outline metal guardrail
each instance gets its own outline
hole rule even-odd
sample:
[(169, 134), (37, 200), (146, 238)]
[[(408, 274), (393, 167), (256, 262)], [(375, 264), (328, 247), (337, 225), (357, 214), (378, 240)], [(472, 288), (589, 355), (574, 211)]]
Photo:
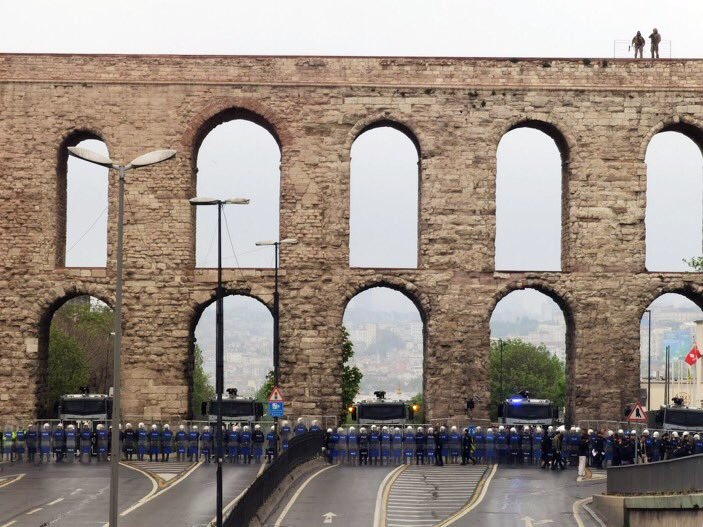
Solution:
[(703, 453), (691, 456), (643, 464), (611, 467), (607, 468), (607, 494), (624, 495), (659, 494), (698, 492), (703, 491)]
[(224, 527), (242, 527), (247, 526), (267, 499), (290, 472), (300, 465), (320, 455), (324, 433), (320, 431), (308, 433), (295, 437), (290, 440), (288, 449), (277, 457), (251, 485), (242, 496), (224, 521)]

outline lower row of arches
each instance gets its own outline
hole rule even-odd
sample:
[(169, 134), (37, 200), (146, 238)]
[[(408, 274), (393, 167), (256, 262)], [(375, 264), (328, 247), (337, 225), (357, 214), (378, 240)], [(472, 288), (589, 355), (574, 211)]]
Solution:
[[(485, 404), (491, 417), (496, 418), (497, 402), (523, 390), (529, 390), (532, 397), (553, 399), (565, 412), (569, 407), (569, 386), (573, 377), (573, 319), (565, 302), (549, 291), (528, 288), (511, 291), (497, 302), (490, 319), (490, 344), (488, 369), (491, 397)], [(348, 301), (343, 316), (343, 327), (354, 352), (348, 364), (361, 372), (356, 399), (372, 399), (376, 391), (385, 391), (388, 398), (423, 401), (426, 317), (418, 303), (404, 292), (384, 285), (360, 291)], [(73, 294), (54, 303), (41, 322), (39, 351), (38, 412), (41, 417), (53, 417), (56, 402), (61, 395), (87, 388), (92, 393), (107, 393), (112, 383), (113, 313), (106, 301), (87, 295)], [(683, 360), (695, 342), (695, 321), (701, 318), (701, 300), (690, 295), (667, 293), (655, 299), (642, 314), (640, 325), (640, 375), (642, 388), (652, 387), (642, 400), (654, 408), (663, 403), (661, 385), (666, 375), (665, 368), (668, 352), (670, 391), (696, 406), (701, 403), (692, 399), (695, 370), (686, 366)], [(273, 369), (273, 315), (266, 304), (250, 296), (232, 294), (224, 298), (225, 388), (237, 388), (239, 395), (266, 399)], [(189, 407), (196, 418), (202, 401), (214, 396), (215, 360), (215, 306), (214, 302), (202, 305), (195, 315), (191, 329), (190, 386)]]

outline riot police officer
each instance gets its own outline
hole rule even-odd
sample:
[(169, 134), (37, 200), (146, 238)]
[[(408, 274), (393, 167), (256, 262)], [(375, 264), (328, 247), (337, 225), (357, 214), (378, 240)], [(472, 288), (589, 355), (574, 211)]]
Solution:
[(40, 432), (39, 437), (39, 454), (40, 452), (39, 462), (42, 463), (46, 458), (46, 462), (49, 462), (52, 449), (51, 440), (52, 442), (52, 437), (49, 423), (44, 423)]
[(340, 437), (338, 432), (332, 428), (328, 428), (328, 432), (330, 435), (329, 443), (330, 453), (330, 460), (332, 464), (337, 464), (339, 451), (338, 450), (338, 446)]
[(242, 462), (246, 464), (251, 463), (252, 451), (251, 445), (252, 443), (252, 434), (248, 425), (245, 425), (240, 433), (239, 440), (240, 449), (240, 453), (242, 457)]
[(694, 446), (693, 444), (694, 450), (693, 454), (699, 454), (703, 453), (703, 439), (701, 439), (701, 435), (697, 433), (693, 435), (694, 442)]
[(109, 433), (106, 429), (104, 424), (98, 424), (96, 432), (96, 440), (97, 458), (99, 462), (103, 462), (107, 461), (108, 457), (109, 449)]
[(509, 457), (508, 462), (511, 464), (516, 464), (521, 456), (520, 448), (521, 438), (518, 434), (516, 427), (511, 427), (509, 433), (508, 437)]
[(317, 420), (313, 420), (309, 431), (312, 432), (319, 432), (321, 429)]
[(358, 461), (358, 436), (355, 427), (351, 426), (349, 430), (347, 438), (347, 442), (349, 455), (349, 463), (352, 465), (356, 465)]
[(79, 461), (83, 463), (92, 461), (92, 431), (88, 422), (83, 422), (79, 434), (79, 452), (80, 454)]
[[(486, 457), (485, 444), (485, 433), (481, 426), (477, 426), (474, 430), (473, 438), (474, 456), (478, 461), (485, 461)], [(461, 435), (459, 433), (459, 439), (461, 439)]]
[(288, 448), (292, 432), (289, 421), (283, 420), (281, 428), (281, 450), (285, 452)]
[(159, 432), (156, 424), (152, 424), (150, 432), (148, 434), (148, 453), (150, 462), (154, 461), (158, 461), (159, 455), (159, 451), (161, 436)]
[(199, 442), (200, 434), (197, 425), (192, 425), (191, 429), (188, 433), (188, 445), (187, 452), (189, 461), (199, 462)]
[(74, 462), (78, 441), (77, 433), (73, 424), (67, 426), (65, 437), (65, 444), (67, 460), (72, 463)]
[(232, 423), (226, 434), (227, 456), (229, 463), (233, 463), (238, 462), (239, 432), (236, 423)]
[(175, 442), (176, 458), (179, 463), (185, 461), (187, 451), (188, 447), (188, 435), (183, 424), (180, 424), (178, 430), (175, 435)]
[(468, 428), (465, 428), (461, 439), (462, 453), (462, 460), (461, 464), (466, 465), (470, 459), (474, 465), (477, 463), (476, 459), (472, 456), (473, 444), (473, 439)]
[(386, 465), (390, 464), (391, 453), (391, 449), (392, 437), (388, 426), (383, 426), (381, 430), (380, 438), (381, 446), (381, 454), (380, 459), (382, 465)]
[(64, 428), (62, 423), (58, 423), (58, 424), (53, 432), (53, 448), (55, 459), (57, 463), (62, 463), (65, 453), (65, 433)]
[(418, 426), (415, 435), (415, 449), (416, 465), (423, 464), (424, 466), (426, 452), (425, 451), (427, 440), (422, 426)]
[(345, 465), (348, 461), (348, 447), (347, 436), (344, 428), (340, 426), (337, 429), (338, 440), (337, 441), (336, 449), (338, 453), (338, 459), (341, 465)]
[(503, 425), (500, 425), (498, 429), (498, 433), (495, 440), (498, 460), (498, 464), (505, 464), (507, 460), (507, 452), (508, 444), (507, 446), (508, 439), (507, 434)]
[(521, 442), (520, 446), (521, 456), (520, 461), (523, 463), (530, 464), (531, 465), (533, 461), (533, 435), (530, 426), (524, 426), (522, 431), (521, 438)]
[(27, 448), (28, 462), (35, 463), (38, 444), (38, 434), (34, 424), (30, 423), (27, 430), (26, 437), (26, 444)]
[(429, 427), (427, 431), (425, 442), (425, 457), (429, 465), (433, 465), (436, 463), (435, 458), (436, 449), (435, 448), (435, 430), (433, 427)]
[(415, 434), (413, 428), (410, 426), (408, 426), (405, 431), (403, 441), (403, 447), (404, 451), (405, 463), (411, 464), (415, 455), (415, 450), (416, 446), (415, 439)]
[(401, 463), (403, 456), (403, 436), (400, 427), (395, 427), (393, 431), (391, 442), (391, 447), (392, 451), (393, 461), (395, 465), (399, 465)]
[(548, 429), (545, 431), (543, 428), (540, 444), (540, 453), (541, 463), (540, 468), (543, 469), (549, 468), (550, 464), (553, 465), (553, 461), (552, 440), (550, 436), (550, 430)]
[[(451, 460), (452, 464), (458, 464), (458, 459), (461, 454), (461, 437), (456, 426), (452, 426), (448, 437), (449, 449), (449, 453)], [(475, 435), (474, 442), (476, 439), (477, 435)]]
[(138, 461), (144, 461), (144, 457), (147, 452), (148, 448), (148, 434), (143, 423), (140, 422), (138, 425), (138, 429), (136, 433), (137, 443), (137, 457)]
[(170, 424), (164, 424), (162, 433), (161, 454), (161, 462), (168, 462), (170, 455), (172, 452), (172, 447), (173, 433), (170, 428)]
[(485, 440), (485, 459), (488, 464), (495, 464), (496, 439), (493, 428), (489, 427), (486, 431)]
[(278, 435), (276, 431), (276, 427), (272, 425), (269, 431), (266, 436), (266, 457), (267, 463), (271, 463), (276, 455), (278, 447)]
[(653, 437), (651, 437), (648, 429), (644, 429), (642, 433), (642, 448), (644, 455), (644, 462), (651, 462), (653, 459), (653, 452), (654, 442)]
[(444, 457), (441, 451), (446, 447), (439, 429), (435, 429), (433, 436), (434, 442), (434, 457), (436, 466), (444, 466)]
[(613, 458), (615, 439), (614, 434), (612, 430), (608, 430), (604, 439), (604, 444), (605, 448), (604, 453), (604, 468), (613, 464)]
[(365, 427), (361, 427), (357, 439), (359, 454), (359, 465), (368, 465), (369, 453), (369, 435)]
[(2, 447), (3, 457), (4, 461), (9, 462), (13, 462), (13, 457), (15, 437), (14, 433), (10, 425), (5, 425), (3, 434), (2, 439)]
[(210, 427), (206, 425), (203, 429), (200, 439), (200, 453), (203, 458), (205, 463), (210, 463), (211, 459), (212, 451), (213, 440), (212, 433)]
[(26, 447), (26, 433), (24, 429), (20, 426), (16, 432), (15, 437), (16, 442), (15, 449), (16, 459), (19, 463), (24, 461), (24, 455)]
[(323, 435), (322, 443), (323, 447), (322, 449), (326, 460), (329, 464), (333, 464), (333, 451), (335, 447), (333, 441), (333, 432), (332, 428), (328, 428)]
[(532, 439), (532, 461), (536, 466), (541, 466), (542, 458), (542, 441), (545, 434), (545, 431), (543, 427), (538, 426), (534, 428)]
[(441, 453), (443, 464), (449, 462), (449, 449), (448, 432), (446, 426), (442, 425), (439, 430), (439, 434), (441, 443), (442, 444)]
[(296, 425), (293, 432), (294, 432), (294, 436), (297, 436), (305, 434), (308, 431), (306, 426), (302, 418), (299, 417), (297, 420)]
[(263, 454), (265, 437), (263, 433), (259, 424), (254, 425), (254, 430), (252, 434), (253, 452), (254, 461), (258, 464), (261, 463), (261, 459)]
[(652, 435), (652, 461), (659, 461), (661, 458), (661, 443), (659, 431), (655, 431)]
[(376, 425), (372, 425), (369, 435), (369, 460), (370, 464), (374, 465), (378, 464), (380, 453), (380, 437), (378, 429)]
[(125, 428), (124, 437), (124, 443), (123, 447), (127, 460), (132, 460), (133, 456), (136, 451), (137, 441), (137, 433), (132, 427), (131, 423), (127, 423)]

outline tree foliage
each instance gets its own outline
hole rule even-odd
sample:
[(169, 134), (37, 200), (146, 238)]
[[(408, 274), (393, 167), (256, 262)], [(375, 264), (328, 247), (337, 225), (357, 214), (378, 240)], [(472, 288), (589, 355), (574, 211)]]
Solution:
[(699, 272), (703, 272), (703, 256), (699, 256), (697, 257), (693, 257), (689, 260), (683, 259), (684, 264), (685, 263), (694, 270)]
[(256, 401), (267, 402), (270, 396), (274, 386), (274, 371), (270, 370), (267, 374), (264, 382), (261, 386), (256, 392), (254, 397)]
[(209, 377), (205, 371), (203, 365), (203, 356), (201, 348), (196, 344), (194, 348), (194, 358), (193, 381), (191, 396), (191, 407), (195, 418), (200, 415), (200, 409), (203, 401), (211, 401), (215, 396), (215, 389), (212, 384)]
[(417, 405), (420, 409), (414, 414), (412, 422), (421, 424), (424, 423), (424, 404), (423, 393), (419, 392), (414, 396), (409, 401), (411, 405)]
[(50, 332), (48, 359), (48, 384), (46, 410), (48, 414), (52, 413), (56, 403), (63, 394), (79, 393), (79, 388), (86, 385), (90, 376), (90, 370), (85, 351), (79, 344), (74, 337), (65, 333), (59, 328), (52, 325)]
[(359, 392), (361, 380), (363, 376), (358, 367), (348, 365), (354, 353), (353, 344), (350, 339), (348, 331), (342, 325), (342, 355), (341, 359), (342, 375), (342, 407), (340, 415), (343, 423), (347, 415), (347, 408), (353, 403), (355, 398)]
[(566, 383), (564, 363), (547, 349), (543, 343), (538, 346), (517, 339), (503, 340), (502, 358), (503, 368), (503, 386), (502, 391), (500, 386), (501, 372), (501, 354), (499, 342), (493, 341), (491, 345), (490, 356), (490, 386), (491, 396), (489, 406), (490, 419), (497, 419), (497, 408), (500, 402), (510, 395), (525, 390), (529, 391), (532, 398), (542, 398), (549, 399), (561, 408), (564, 404)]

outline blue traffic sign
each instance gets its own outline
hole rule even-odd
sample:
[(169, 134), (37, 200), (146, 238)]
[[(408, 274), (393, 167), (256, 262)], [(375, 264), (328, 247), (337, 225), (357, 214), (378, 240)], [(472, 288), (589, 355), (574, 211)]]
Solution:
[(272, 417), (284, 417), (284, 402), (269, 402), (269, 409), (268, 414)]

